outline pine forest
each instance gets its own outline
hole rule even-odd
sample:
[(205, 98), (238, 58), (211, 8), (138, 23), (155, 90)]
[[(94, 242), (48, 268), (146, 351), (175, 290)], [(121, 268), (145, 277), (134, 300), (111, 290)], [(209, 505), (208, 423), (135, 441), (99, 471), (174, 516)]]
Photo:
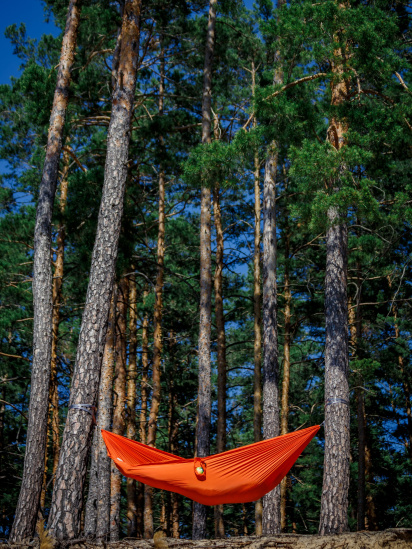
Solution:
[[(205, 539), (279, 534), (336, 534), (412, 527), (412, 3), (404, 0), (37, 0), (59, 32), (32, 39), (23, 21), (2, 29), (20, 63), (20, 72), (0, 89), (0, 539), (14, 543), (40, 536), (63, 542), (90, 538), (98, 543), (133, 538), (151, 540), (159, 531), (168, 538)], [(101, 429), (203, 465), (202, 458), (288, 434), (320, 425), (318, 432), (280, 482), (270, 484), (261, 499), (208, 505), (125, 476), (108, 456)], [(230, 473), (238, 483), (248, 474), (246, 460)]]

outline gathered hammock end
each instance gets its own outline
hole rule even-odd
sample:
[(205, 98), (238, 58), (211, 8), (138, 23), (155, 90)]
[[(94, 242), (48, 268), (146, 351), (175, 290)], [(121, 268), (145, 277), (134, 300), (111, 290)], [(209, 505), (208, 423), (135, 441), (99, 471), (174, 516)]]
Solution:
[(203, 458), (186, 459), (106, 431), (101, 431), (109, 456), (123, 475), (153, 487), (178, 493), (202, 504), (211, 506), (228, 503), (244, 503), (258, 500), (279, 484), (289, 471), (302, 452), (319, 430), (320, 425), (311, 427)]

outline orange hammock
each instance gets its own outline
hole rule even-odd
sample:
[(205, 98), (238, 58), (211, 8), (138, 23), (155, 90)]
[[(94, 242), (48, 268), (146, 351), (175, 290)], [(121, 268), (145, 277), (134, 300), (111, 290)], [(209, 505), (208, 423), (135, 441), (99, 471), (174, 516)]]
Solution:
[(226, 503), (243, 503), (257, 500), (277, 486), (291, 468), (299, 456), (319, 430), (320, 426), (315, 426), (204, 458), (185, 459), (163, 451), (106, 431), (101, 431), (110, 457), (122, 474), (153, 487), (175, 492), (206, 505), (216, 505)]

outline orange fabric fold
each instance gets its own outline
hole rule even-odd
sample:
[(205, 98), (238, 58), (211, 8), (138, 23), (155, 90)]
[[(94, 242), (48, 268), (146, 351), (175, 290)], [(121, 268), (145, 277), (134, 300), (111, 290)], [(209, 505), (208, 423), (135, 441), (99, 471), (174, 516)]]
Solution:
[(215, 505), (227, 503), (243, 503), (257, 500), (277, 486), (321, 427), (317, 425), (312, 427), (221, 453), (202, 458), (203, 467), (198, 459), (185, 459), (112, 433), (102, 430), (102, 434), (107, 448), (108, 454), (122, 474), (156, 488), (175, 492), (205, 505)]

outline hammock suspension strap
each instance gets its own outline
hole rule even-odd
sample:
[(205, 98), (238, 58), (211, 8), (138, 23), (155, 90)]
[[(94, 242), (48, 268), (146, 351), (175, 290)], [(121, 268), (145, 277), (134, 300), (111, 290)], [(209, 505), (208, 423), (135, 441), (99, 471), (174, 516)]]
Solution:
[(328, 398), (325, 404), (325, 408), (329, 405), (336, 403), (340, 403), (345, 404), (349, 406), (349, 401), (345, 400), (341, 398), (335, 397), (331, 397), (333, 398)]
[(87, 404), (74, 404), (70, 406), (69, 405), (69, 410), (74, 409), (76, 409), (81, 410), (86, 412), (92, 416), (93, 425), (97, 425), (96, 420), (95, 414), (97, 410), (96, 406)]

